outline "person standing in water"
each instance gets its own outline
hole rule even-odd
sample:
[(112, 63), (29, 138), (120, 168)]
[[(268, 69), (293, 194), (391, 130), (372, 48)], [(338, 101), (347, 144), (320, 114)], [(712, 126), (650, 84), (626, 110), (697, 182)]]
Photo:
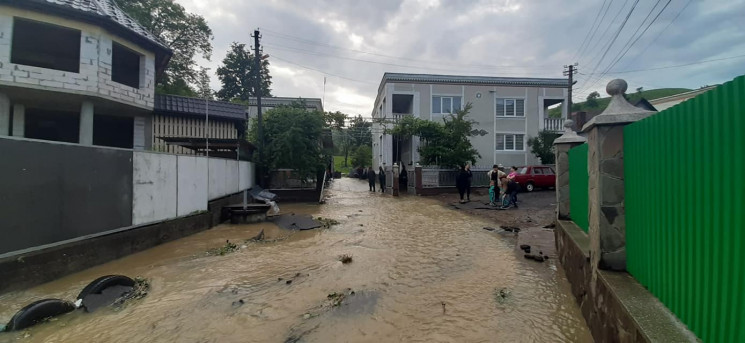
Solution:
[(375, 181), (376, 176), (375, 172), (372, 166), (370, 166), (367, 171), (367, 176), (366, 174), (369, 184), (369, 190), (373, 192), (375, 191), (375, 185), (376, 179)]
[(465, 203), (464, 198), (464, 193), (465, 195), (468, 179), (468, 174), (464, 166), (461, 166), (456, 177), (456, 186), (458, 190), (460, 197), (460, 203)]
[(379, 165), (379, 170), (378, 175), (380, 186), (380, 190), (381, 192), (385, 192), (386, 184), (386, 175), (384, 170), (381, 165), (380, 167)]
[(466, 175), (467, 173), (467, 178), (465, 187), (466, 199), (467, 202), (470, 202), (470, 199), (471, 187), (473, 175), (471, 171), (471, 166), (472, 165), (468, 164), (465, 167)]

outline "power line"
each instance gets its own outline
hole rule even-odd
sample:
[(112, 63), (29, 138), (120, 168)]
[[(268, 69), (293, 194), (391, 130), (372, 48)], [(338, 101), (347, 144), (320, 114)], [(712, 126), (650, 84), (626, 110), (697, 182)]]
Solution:
[[(591, 42), (588, 42), (588, 46), (586, 49), (586, 54), (589, 58), (589, 60), (584, 60), (580, 59), (580, 62), (582, 62), (586, 65), (591, 65), (599, 55), (602, 50), (608, 43), (608, 41), (604, 40), (605, 37), (622, 12), (629, 0), (625, 0), (622, 6), (617, 12), (615, 17), (609, 23), (605, 28), (603, 32), (598, 38), (597, 43), (592, 48), (588, 47)], [(599, 49), (593, 53), (596, 47), (600, 47)], [(606, 12), (610, 9), (610, 2)], [(601, 28), (599, 24), (597, 29)], [(606, 18), (604, 14), (603, 19)]]
[(377, 83), (361, 80), (355, 79), (340, 75), (332, 73), (326, 72), (322, 70), (310, 67), (293, 62), (276, 56), (277, 55), (272, 55), (271, 57), (289, 64), (306, 69), (318, 72), (323, 74), (332, 76), (351, 81), (370, 84), (377, 85)]
[(607, 48), (602, 55), (600, 59), (593, 69), (591, 74), (595, 72), (609, 52), (615, 42), (628, 21), (628, 20), (633, 13), (636, 7), (640, 0), (636, 0), (629, 11), (624, 20), (619, 27), (610, 43)]
[[(580, 52), (586, 45), (587, 42), (589, 46), (589, 43), (588, 38), (592, 32), (594, 34), (597, 30), (595, 26), (597, 22), (599, 28), (599, 26), (600, 22), (598, 20), (600, 16), (600, 13), (603, 12), (603, 8), (604, 8), (608, 0), (604, 0), (604, 1), (597, 14), (591, 26), (577, 51), (575, 53), (571, 60), (575, 60), (580, 54)], [(593, 31), (594, 27), (596, 29)]]
[[(592, 88), (603, 76), (607, 74), (609, 70), (615, 66), (630, 50), (634, 45), (647, 31), (651, 26), (659, 17), (664, 11), (671, 2), (673, 0), (668, 0), (664, 7), (657, 14), (652, 20), (638, 36), (634, 40), (634, 35), (638, 32), (639, 28), (641, 28), (654, 10), (654, 9), (660, 1), (657, 2), (650, 12), (650, 13), (631, 37), (627, 43), (624, 47), (628, 46), (619, 57), (614, 60), (598, 77), (588, 88)], [(629, 41), (631, 44), (629, 45)]]
[[(426, 67), (411, 65), (407, 65), (392, 63), (375, 61), (355, 58), (329, 54), (326, 53), (308, 50), (271, 43), (264, 44), (264, 46), (270, 47), (276, 49), (323, 57), (326, 57), (345, 60), (360, 62), (373, 64), (400, 67), (410, 69), (414, 69), (431, 70), (449, 72), (459, 72), (476, 73), (474, 70), (461, 70), (450, 68), (445, 69), (443, 68)], [(501, 75), (508, 74), (522, 75), (527, 74), (544, 74), (546, 73), (534, 72), (517, 72), (513, 73), (509, 72), (500, 72)]]
[[(403, 60), (414, 62), (436, 64), (447, 66), (452, 66), (453, 62), (427, 60), (388, 55), (375, 52), (348, 48), (337, 46), (300, 37), (282, 33), (271, 30), (265, 29), (263, 30), (278, 38), (291, 40), (305, 44), (316, 46), (323, 46), (331, 48), (376, 56), (394, 59)], [(501, 65), (464, 64), (462, 64), (461, 67), (478, 68), (540, 68), (549, 69), (555, 68), (549, 65), (527, 66)]]
[(629, 66), (634, 64), (639, 57), (644, 55), (644, 54), (651, 45), (659, 39), (659, 38), (675, 21), (685, 10), (692, 2), (694, 0), (689, 0), (681, 9), (674, 18), (670, 21), (666, 27), (661, 30), (658, 34), (632, 61), (628, 63)]

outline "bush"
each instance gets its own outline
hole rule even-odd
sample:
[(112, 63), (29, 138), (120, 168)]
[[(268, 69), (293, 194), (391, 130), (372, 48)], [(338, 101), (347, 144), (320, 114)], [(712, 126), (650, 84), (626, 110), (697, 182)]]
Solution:
[(359, 167), (363, 166), (368, 167), (372, 165), (372, 150), (370, 146), (366, 145), (360, 145), (354, 152), (352, 156), (352, 166)]

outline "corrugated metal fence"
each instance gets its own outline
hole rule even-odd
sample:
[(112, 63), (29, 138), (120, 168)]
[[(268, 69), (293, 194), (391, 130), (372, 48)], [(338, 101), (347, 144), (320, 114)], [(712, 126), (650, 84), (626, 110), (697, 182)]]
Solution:
[[(630, 273), (656, 296), (704, 342), (745, 342), (745, 199), (745, 75), (704, 94), (626, 127), (624, 131), (627, 267)], [(574, 198), (572, 198), (572, 217), (574, 217)], [(697, 166), (706, 166), (703, 171)]]
[(589, 225), (588, 210), (588, 178), (588, 145), (585, 143), (569, 150), (569, 166), (570, 210), (570, 215), (575, 224), (581, 228), (587, 234)]

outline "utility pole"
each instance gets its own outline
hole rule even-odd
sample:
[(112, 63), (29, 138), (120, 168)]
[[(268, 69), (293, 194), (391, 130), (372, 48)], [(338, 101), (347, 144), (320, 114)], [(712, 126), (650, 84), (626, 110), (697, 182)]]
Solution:
[(577, 83), (573, 79), (573, 74), (577, 73), (577, 69), (578, 63), (575, 62), (573, 65), (564, 65), (564, 70), (563, 75), (568, 77), (568, 93), (567, 114), (568, 117), (571, 113), (572, 109), (572, 91), (574, 83)]
[(260, 46), (260, 31), (256, 29), (253, 35), (254, 41), (255, 67), (254, 65), (255, 75), (255, 92), (257, 108), (258, 128), (258, 141), (259, 163), (257, 163), (258, 174), (260, 178), (259, 181), (259, 185), (264, 188), (266, 187), (264, 173), (264, 160), (263, 156), (264, 150), (263, 119), (261, 99), (262, 92), (261, 69), (262, 58)]

